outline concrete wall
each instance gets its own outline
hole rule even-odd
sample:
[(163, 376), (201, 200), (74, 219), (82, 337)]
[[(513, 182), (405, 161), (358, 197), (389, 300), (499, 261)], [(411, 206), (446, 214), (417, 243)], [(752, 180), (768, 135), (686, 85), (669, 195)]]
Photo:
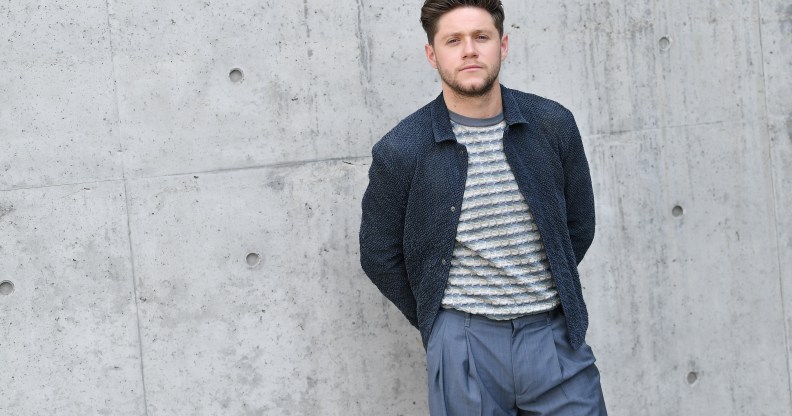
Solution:
[[(398, 121), (439, 93), (438, 79), (423, 57), (424, 37), (417, 21), (420, 2), (302, 0), (298, 1), (27, 1), (0, 2), (0, 283), (0, 415), (426, 415), (425, 362), (418, 334), (366, 279), (358, 265), (357, 232), (371, 144)], [(792, 4), (779, 0), (636, 1), (632, 0), (545, 2), (506, 0), (505, 6), (512, 49), (501, 78), (506, 85), (557, 99), (576, 114), (592, 169), (598, 212), (598, 234), (580, 271), (592, 318), (589, 340), (598, 356), (611, 415), (791, 415), (792, 216)]]

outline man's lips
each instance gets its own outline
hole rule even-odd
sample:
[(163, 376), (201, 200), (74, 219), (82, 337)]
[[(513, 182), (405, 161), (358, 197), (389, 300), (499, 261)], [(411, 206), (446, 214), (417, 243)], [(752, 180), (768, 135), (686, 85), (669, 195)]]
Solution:
[(483, 68), (479, 65), (465, 65), (467, 66), (463, 66), (460, 71), (470, 71), (479, 69)]

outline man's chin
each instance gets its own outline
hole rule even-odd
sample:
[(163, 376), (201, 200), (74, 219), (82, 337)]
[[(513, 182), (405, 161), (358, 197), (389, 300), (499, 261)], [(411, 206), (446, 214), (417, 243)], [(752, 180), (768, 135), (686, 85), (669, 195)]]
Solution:
[(470, 83), (461, 85), (451, 86), (454, 91), (459, 95), (467, 97), (479, 97), (488, 94), (492, 89), (494, 84), (489, 84), (482, 82), (477, 83)]

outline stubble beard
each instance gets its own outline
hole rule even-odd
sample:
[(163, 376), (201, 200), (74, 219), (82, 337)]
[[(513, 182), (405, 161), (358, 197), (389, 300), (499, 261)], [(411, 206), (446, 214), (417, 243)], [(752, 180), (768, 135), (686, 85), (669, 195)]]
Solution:
[(500, 60), (498, 60), (495, 68), (487, 73), (487, 77), (485, 78), (483, 83), (477, 86), (473, 85), (467, 87), (463, 85), (454, 78), (453, 75), (446, 71), (438, 64), (437, 66), (438, 72), (443, 82), (458, 96), (466, 98), (478, 98), (486, 95), (491, 91), (494, 86), (495, 82), (498, 78), (500, 67)]

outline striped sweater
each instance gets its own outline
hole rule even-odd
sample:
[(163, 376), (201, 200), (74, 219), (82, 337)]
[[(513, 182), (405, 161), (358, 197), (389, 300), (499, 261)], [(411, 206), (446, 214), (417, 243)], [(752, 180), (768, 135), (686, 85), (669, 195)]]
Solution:
[(471, 119), (451, 113), (453, 131), (458, 142), (466, 146), (468, 153), (468, 172), (448, 281), (441, 306), (486, 316), (491, 319), (503, 320), (554, 309), (560, 302), (543, 244), (529, 208), (519, 189), (503, 152), (503, 137), (505, 125), (502, 115), (486, 120)]

